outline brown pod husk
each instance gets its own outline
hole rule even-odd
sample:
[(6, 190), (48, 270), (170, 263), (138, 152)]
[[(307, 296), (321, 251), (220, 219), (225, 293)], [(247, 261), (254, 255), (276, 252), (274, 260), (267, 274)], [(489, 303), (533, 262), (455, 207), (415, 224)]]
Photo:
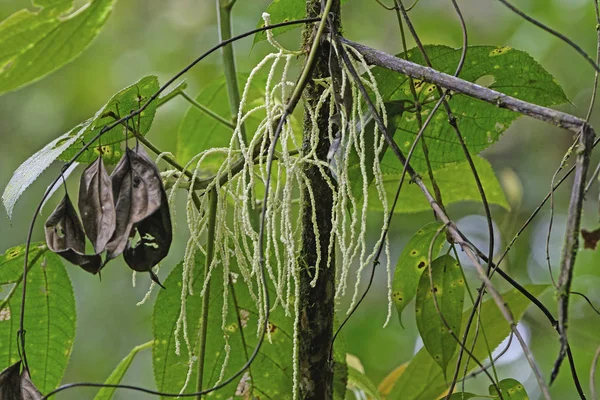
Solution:
[(43, 396), (34, 385), (30, 378), (29, 372), (25, 369), (20, 373), (21, 361), (18, 362), (8, 367), (0, 373), (0, 400), (40, 400)]
[(154, 213), (161, 206), (161, 190), (164, 191), (158, 170), (146, 154), (142, 147), (138, 146), (134, 151), (128, 148), (113, 172), (111, 176), (116, 215), (116, 223), (115, 230), (106, 247), (107, 253), (105, 263), (121, 254), (127, 246), (133, 226)]
[(25, 369), (21, 374), (21, 385), (23, 400), (41, 400), (43, 396), (40, 391), (36, 388), (31, 379), (28, 371)]
[(137, 154), (145, 159), (152, 167), (159, 183), (160, 193), (160, 207), (152, 214), (133, 226), (134, 230), (130, 236), (134, 236), (135, 230), (141, 239), (132, 247), (130, 240), (124, 252), (124, 258), (129, 267), (138, 272), (149, 272), (152, 280), (162, 286), (152, 269), (156, 265), (167, 256), (172, 242), (172, 227), (167, 196), (160, 176), (160, 172), (155, 164), (140, 146)]
[(114, 233), (116, 225), (116, 215), (113, 197), (112, 182), (110, 177), (106, 170), (101, 156), (84, 170), (80, 180), (79, 197), (78, 204), (84, 229), (94, 248), (96, 254), (102, 253)]
[(47, 244), (50, 250), (54, 252), (72, 263), (81, 267), (92, 274), (96, 274), (100, 269), (102, 265), (102, 261), (100, 255), (85, 255), (85, 234), (82, 226), (75, 209), (68, 195), (65, 194), (62, 200), (52, 214), (50, 215), (45, 224), (45, 235)]
[(152, 280), (162, 286), (152, 269), (156, 265), (167, 256), (172, 242), (172, 227), (168, 202), (166, 194), (163, 189), (161, 207), (151, 215), (134, 226), (135, 231), (136, 229), (140, 239), (133, 247), (130, 241), (123, 254), (126, 262), (131, 269), (140, 272), (149, 272)]

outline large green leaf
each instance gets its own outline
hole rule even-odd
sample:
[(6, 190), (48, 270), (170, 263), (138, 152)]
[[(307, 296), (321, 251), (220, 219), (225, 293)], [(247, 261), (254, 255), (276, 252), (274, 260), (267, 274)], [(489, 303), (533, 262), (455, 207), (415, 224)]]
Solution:
[(72, 60), (86, 48), (98, 34), (111, 12), (115, 0), (92, 0), (83, 7), (70, 15), (64, 16), (72, 7), (73, 0), (36, 0), (34, 6), (43, 7), (35, 12), (27, 10), (21, 10), (10, 16), (0, 24), (0, 93), (14, 90), (27, 84), (33, 82), (54, 71)]
[[(43, 393), (47, 393), (59, 384), (65, 371), (72, 349), (75, 335), (76, 317), (75, 300), (72, 286), (66, 270), (59, 256), (51, 252), (47, 252), (30, 267), (27, 277), (27, 290), (24, 326), (26, 331), (26, 342), (27, 358), (32, 379), (36, 387)], [(8, 301), (8, 313), (4, 312), (0, 321), (0, 370), (19, 361), (19, 356), (17, 349), (17, 332), (19, 328), (19, 316), (21, 308), (20, 295), (15, 295)]]
[[(391, 400), (429, 400), (438, 398), (441, 393), (448, 388), (447, 382), (439, 366), (424, 347), (413, 357), (405, 371), (398, 380), (387, 398)], [(495, 348), (510, 334), (510, 327), (498, 309), (493, 300), (489, 299), (483, 303), (481, 311), (481, 324), (485, 330), (487, 340), (490, 347)], [(504, 301), (510, 308), (515, 319), (520, 320), (531, 303), (528, 299), (515, 289), (503, 294)], [(472, 351), (475, 357), (481, 361), (485, 360), (489, 354), (484, 339), (480, 337)], [(525, 289), (535, 296), (539, 296), (549, 285), (525, 285)], [(454, 369), (457, 355), (456, 354), (446, 370), (448, 376), (452, 376)], [(470, 309), (463, 313), (461, 326), (464, 328), (471, 311)], [(476, 329), (471, 329), (467, 343), (472, 343)], [(470, 370), (476, 366), (475, 362), (471, 360), (468, 369)], [(462, 338), (462, 333), (458, 336)]]
[[(521, 383), (514, 379), (509, 378), (503, 380), (498, 383), (498, 385), (502, 393), (502, 399), (519, 400), (530, 400), (524, 387)], [(495, 396), (499, 399), (500, 397), (494, 385), (490, 385), (489, 390), (490, 395)]]
[[(434, 171), (434, 176), (439, 187), (445, 205), (466, 201), (481, 202), (481, 197), (471, 171), (470, 166), (467, 161), (447, 164)], [(488, 203), (498, 205), (506, 209), (510, 208), (503, 191), (489, 162), (481, 157), (475, 156), (473, 161), (485, 191)], [(413, 184), (409, 184), (406, 178), (395, 209), (395, 213), (413, 213), (423, 211), (429, 211), (431, 207), (418, 186)], [(402, 172), (389, 169), (384, 173), (383, 180), (385, 189), (388, 199), (394, 199)], [(369, 209), (382, 210), (381, 205), (375, 192), (375, 188), (373, 184), (369, 189), (370, 193)], [(432, 194), (433, 190), (428, 174), (423, 174), (421, 178)]]
[[(232, 129), (194, 106), (190, 106), (178, 128), (176, 157), (182, 163), (186, 163), (197, 154), (208, 149), (218, 147), (228, 147), (233, 133)], [(227, 85), (224, 77), (203, 88), (195, 100), (227, 120), (232, 119), (228, 101)], [(253, 79), (249, 89), (248, 98), (250, 103), (244, 108), (244, 112), (258, 105), (264, 104), (265, 80), (257, 77)], [(255, 131), (260, 121), (264, 117), (265, 113), (261, 111), (248, 118), (245, 127), (249, 134)], [(203, 164), (217, 167), (223, 162), (224, 156), (212, 157)], [(238, 83), (244, 86), (247, 76), (243, 76)]]
[(431, 276), (427, 267), (420, 278), (415, 305), (417, 326), (426, 349), (440, 367), (444, 373), (457, 348), (458, 344), (450, 332), (456, 333), (460, 331), (465, 291), (465, 284), (459, 263), (449, 255), (444, 255), (431, 262)]
[[(25, 245), (20, 245), (7, 249), (0, 257), (0, 285), (19, 282), (23, 273), (23, 267), (25, 251)], [(29, 263), (32, 266), (42, 254), (43, 255), (47, 249), (45, 243), (40, 242), (30, 244)]]
[[(104, 383), (113, 385), (118, 384), (121, 382), (125, 374), (139, 351), (152, 347), (153, 342), (151, 341), (144, 344), (134, 347), (130, 353), (120, 362)], [(101, 389), (94, 398), (94, 400), (110, 400), (113, 398), (116, 388), (105, 387)]]
[[(554, 78), (538, 63), (526, 53), (509, 47), (473, 46), (468, 48), (464, 69), (460, 74), (460, 78), (487, 86), (492, 89), (523, 100), (544, 106), (550, 106), (564, 103), (568, 101), (563, 91)], [(459, 94), (453, 94), (449, 102), (467, 146), (472, 154), (477, 154), (498, 140), (500, 136), (520, 114)], [(433, 119), (424, 136), (428, 147), (431, 164), (436, 169), (446, 163), (464, 160), (464, 154), (454, 131), (447, 122), (447, 116), (442, 108)], [(410, 84), (406, 76), (377, 66), (373, 71), (376, 77), (380, 91), (385, 101), (406, 99), (411, 100)], [(434, 68), (453, 75), (461, 55), (461, 50), (439, 45), (432, 45), (424, 47)], [(401, 149), (408, 151), (419, 130), (416, 115), (405, 113), (395, 135), (395, 140)], [(434, 86), (415, 80), (420, 99), (424, 104), (422, 113), (425, 117), (432, 109), (438, 96)], [(421, 146), (417, 146), (411, 164), (419, 173), (427, 171)], [(391, 151), (387, 151), (383, 159), (383, 166), (397, 170), (402, 166)], [(418, 49), (413, 49), (408, 52), (408, 60), (425, 65), (422, 55)]]
[[(437, 231), (443, 226), (438, 222), (432, 222), (420, 228), (404, 247), (396, 265), (392, 287), (392, 297), (397, 310), (400, 322), (402, 326), (401, 313), (415, 296), (417, 292), (418, 283), (423, 272), (427, 268), (429, 249)], [(445, 235), (441, 232), (437, 237), (432, 249), (432, 257), (435, 258), (441, 249), (445, 239)]]
[[(22, 163), (13, 174), (2, 195), (3, 203), (10, 218), (11, 217), (14, 206), (21, 195), (55, 159), (69, 160), (106, 125), (115, 121), (108, 113), (120, 114), (122, 116), (137, 108), (158, 90), (158, 79), (154, 76), (146, 76), (136, 83), (118, 92), (91, 118), (85, 121), (66, 133), (55, 139)], [(101, 153), (107, 164), (115, 164), (122, 154), (121, 143), (125, 138), (123, 128), (117, 127), (103, 135), (99, 142), (93, 144), (76, 160), (80, 162), (90, 162), (95, 160)], [(144, 111), (138, 120), (137, 116), (129, 127), (138, 129), (141, 134), (146, 134), (152, 123), (156, 110), (157, 102), (153, 102)]]
[[(271, 341), (265, 339), (258, 355), (247, 372), (211, 396), (216, 399), (228, 399), (237, 389), (246, 388), (259, 397), (274, 398), (286, 398), (293, 390), (293, 318), (285, 316), (282, 309), (279, 307), (270, 314), (269, 325)], [(181, 336), (181, 356), (176, 355), (174, 333), (180, 310), (182, 264), (173, 270), (164, 283), (167, 289), (159, 293), (154, 310), (153, 327), (155, 342), (153, 350), (153, 365), (157, 388), (162, 391), (179, 392), (183, 387), (188, 368), (188, 354)], [(252, 352), (257, 342), (257, 307), (252, 299), (240, 275), (233, 285), (237, 302), (237, 309), (230, 290), (228, 298), (228, 311), (225, 325), (231, 348), (228, 364), (224, 372), (225, 378), (238, 371)], [(217, 382), (225, 356), (224, 347), (225, 343), (222, 330), (223, 282), (221, 271), (217, 270), (213, 272), (211, 281), (205, 363), (203, 384), (204, 388), (212, 387)], [(203, 283), (204, 257), (198, 257), (194, 269), (193, 283), (194, 295), (186, 295), (187, 309), (187, 332), (194, 347), (193, 354), (198, 357), (196, 341), (201, 313), (202, 299), (200, 295)], [(195, 362), (190, 383), (184, 393), (195, 392), (197, 379), (197, 363)], [(238, 317), (241, 322), (242, 328), (238, 322)]]

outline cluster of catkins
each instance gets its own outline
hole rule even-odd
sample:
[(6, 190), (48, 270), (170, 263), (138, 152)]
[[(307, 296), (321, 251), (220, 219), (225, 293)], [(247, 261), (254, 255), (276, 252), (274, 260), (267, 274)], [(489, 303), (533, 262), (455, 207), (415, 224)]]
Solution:
[[(67, 193), (45, 223), (45, 236), (49, 249), (74, 264), (93, 274), (98, 274), (108, 261), (122, 254), (128, 266), (136, 272), (149, 272), (152, 280), (162, 286), (152, 268), (160, 262), (168, 253), (172, 240), (172, 228), (168, 201), (158, 168), (139, 143), (132, 149), (127, 149), (109, 177), (101, 155), (83, 171), (80, 182), (78, 206), (81, 214), (81, 222)], [(85, 254), (85, 238), (86, 234), (93, 245), (95, 254)], [(132, 243), (136, 234), (140, 236), (136, 244)], [(101, 255), (104, 251), (106, 254), (103, 262)]]

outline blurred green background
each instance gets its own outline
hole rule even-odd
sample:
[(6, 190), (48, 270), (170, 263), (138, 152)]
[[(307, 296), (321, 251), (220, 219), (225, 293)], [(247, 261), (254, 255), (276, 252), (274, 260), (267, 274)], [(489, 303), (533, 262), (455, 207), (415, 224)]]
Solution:
[[(218, 41), (214, 1), (204, 0), (119, 0), (106, 26), (90, 47), (78, 59), (42, 80), (16, 92), (0, 96), (0, 185), (3, 189), (15, 169), (34, 152), (93, 113), (114, 93), (145, 75), (156, 74), (163, 83), (186, 64)], [(103, 381), (122, 357), (134, 346), (151, 339), (152, 301), (137, 308), (149, 285), (147, 276), (138, 277), (137, 287), (132, 288), (130, 271), (119, 259), (103, 272), (102, 282), (77, 268), (69, 268), (77, 297), (78, 328), (74, 351), (64, 381)], [(503, 138), (484, 153), (494, 167), (501, 181), (520, 182), (522, 190), (511, 191), (512, 213), (493, 207), (500, 251), (548, 191), (552, 175), (572, 140), (571, 134), (543, 123), (522, 118), (512, 125)], [(572, 103), (560, 109), (584, 117), (592, 91), (593, 69), (567, 45), (517, 17), (496, 1), (464, 0), (460, 4), (468, 24), (470, 44), (508, 45), (528, 52), (556, 77)], [(402, 330), (395, 313), (388, 327), (383, 328), (387, 308), (384, 270), (378, 270), (374, 287), (344, 331), (348, 351), (360, 358), (369, 377), (377, 383), (394, 368), (411, 358), (418, 343), (413, 307), (407, 309)], [(572, 38), (593, 56), (596, 46), (596, 25), (592, 0), (514, 0), (517, 6)], [(396, 54), (401, 48), (396, 15), (380, 7), (374, 0), (351, 0), (343, 8), (344, 34), (349, 38)], [(545, 208), (519, 240), (503, 267), (521, 282), (549, 283), (544, 247), (550, 212)], [(570, 337), (582, 384), (588, 392), (591, 358), (600, 341), (600, 319), (582, 299), (572, 298)], [(424, 43), (437, 43), (460, 47), (461, 33), (449, 1), (421, 0), (411, 15)], [(0, 212), (0, 251), (25, 242), (26, 230), (36, 203), (61, 166), (55, 165), (42, 175), (17, 204), (12, 220)], [(521, 326), (546, 377), (558, 352), (558, 337), (538, 311), (530, 310)], [(162, 150), (174, 150), (173, 136), (188, 105), (180, 98), (161, 108), (149, 136)], [(600, 271), (597, 252), (580, 251), (574, 287), (600, 306)], [(411, 234), (434, 217), (429, 213), (396, 216), (390, 233), (393, 264)], [(487, 231), (480, 204), (467, 204), (450, 207), (450, 215), (470, 235), (485, 243)], [(535, 381), (517, 345), (501, 363), (501, 377), (513, 377), (524, 383), (532, 399), (539, 397)], [(269, 2), (265, 0), (238, 0), (234, 10), (234, 34), (253, 29)], [(556, 216), (550, 249), (552, 264), (558, 266), (569, 191), (569, 181), (556, 193)], [(220, 56), (215, 54), (193, 69), (185, 78), (193, 95), (221, 74)], [(238, 71), (247, 73), (270, 47), (264, 42), (252, 48), (252, 38), (236, 43)], [(136, 358), (124, 382), (154, 387), (150, 351), (144, 351)], [(587, 201), (582, 225), (589, 229), (598, 227), (598, 184), (594, 185)], [(566, 364), (552, 391), (555, 399), (577, 398)], [(159, 276), (164, 277), (182, 255), (186, 232), (179, 228), (172, 250)], [(0, 20), (31, 4), (24, 0), (0, 1)], [(61, 196), (55, 196), (45, 208), (33, 240), (43, 240), (42, 223)], [(56, 396), (61, 399), (92, 398), (94, 392), (81, 389)], [(486, 394), (488, 382), (484, 378), (468, 381), (473, 391)], [(291, 48), (298, 43), (299, 29), (287, 33), (281, 41)], [(115, 399), (142, 399), (150, 396), (120, 391)], [(554, 295), (547, 291), (542, 300), (554, 311)], [(591, 122), (597, 125), (600, 114), (593, 112)], [(374, 242), (379, 226), (370, 226)], [(338, 307), (344, 314), (347, 308), (345, 299)], [(475, 277), (471, 267), (465, 265), (469, 276)]]

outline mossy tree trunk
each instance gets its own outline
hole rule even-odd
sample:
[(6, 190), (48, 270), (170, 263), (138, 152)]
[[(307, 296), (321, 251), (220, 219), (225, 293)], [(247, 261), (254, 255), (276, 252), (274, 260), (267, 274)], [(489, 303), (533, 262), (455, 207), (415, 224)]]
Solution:
[[(332, 217), (333, 193), (318, 167), (307, 163), (303, 168), (315, 199), (314, 210), (311, 201), (308, 187), (303, 187), (302, 232), (302, 247), (300, 255), (300, 311), (298, 332), (300, 387), (300, 399), (333, 399), (333, 362), (329, 358), (332, 342), (334, 319), (334, 299), (335, 257), (327, 258), (332, 226), (331, 221)], [(328, 137), (329, 105), (325, 104), (322, 108), (317, 120), (319, 138), (316, 153), (320, 160), (326, 160), (330, 145)], [(330, 74), (328, 64), (330, 48), (328, 43), (322, 39), (312, 74), (313, 79), (327, 78)], [(306, 104), (314, 109), (324, 89), (311, 79), (304, 92)], [(303, 153), (310, 151), (313, 132), (313, 122), (305, 110), (304, 122)], [(307, 17), (315, 17), (321, 14), (322, 0), (307, 0)], [(312, 25), (304, 30), (304, 48), (309, 49), (314, 40), (316, 31)], [(330, 15), (334, 16), (334, 29), (339, 30), (339, 0), (334, 0)], [(314, 278), (317, 259), (317, 248), (320, 248), (319, 276), (314, 287), (310, 285)], [(314, 235), (313, 212), (315, 212), (319, 238)], [(323, 36), (328, 37), (328, 29)]]

